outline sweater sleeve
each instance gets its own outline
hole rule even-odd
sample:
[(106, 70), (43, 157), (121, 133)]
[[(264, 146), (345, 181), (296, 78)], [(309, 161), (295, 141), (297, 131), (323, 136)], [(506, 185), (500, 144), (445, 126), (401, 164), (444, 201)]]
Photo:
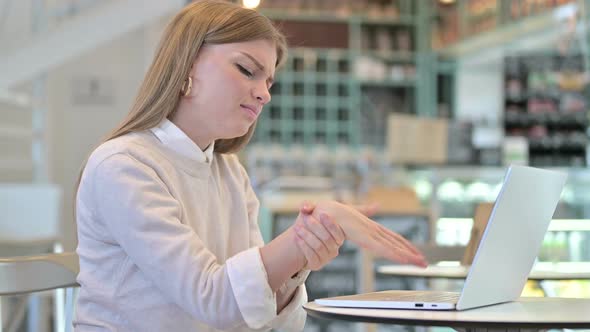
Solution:
[(245, 170), (242, 167), (242, 174), (245, 178), (245, 188), (247, 204), (250, 239), (249, 240), (250, 246), (264, 246), (264, 241), (260, 229), (258, 222), (259, 211), (260, 207), (260, 203), (254, 191), (251, 186), (248, 176)]
[[(299, 331), (303, 330), (306, 318), (306, 313), (302, 307), (307, 301), (307, 292), (304, 284), (310, 272), (309, 270), (302, 270), (293, 277), (285, 282), (281, 287), (282, 292), (290, 292), (294, 290), (295, 293), (290, 303), (285, 307), (281, 311), (269, 324), (269, 327), (283, 331)], [(260, 205), (259, 201), (251, 185), (246, 171), (242, 167), (242, 173), (245, 178), (245, 182), (248, 212), (250, 228), (250, 246), (263, 246), (264, 244), (260, 229), (258, 222), (258, 213)]]
[(218, 329), (230, 329), (245, 324), (254, 329), (264, 328), (276, 315), (276, 300), (268, 284), (264, 267), (257, 246), (232, 256), (222, 265), (217, 262), (216, 258), (205, 246), (195, 231), (181, 222), (181, 208), (179, 202), (170, 193), (167, 186), (152, 168), (125, 154), (114, 154), (103, 160), (89, 174), (92, 198), (95, 204), (94, 212), (115, 240), (144, 275), (166, 296), (198, 320)]

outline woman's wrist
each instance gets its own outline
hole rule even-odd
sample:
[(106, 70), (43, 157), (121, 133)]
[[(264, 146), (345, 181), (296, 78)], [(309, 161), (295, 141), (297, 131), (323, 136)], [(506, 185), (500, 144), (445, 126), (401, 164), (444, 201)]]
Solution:
[(295, 242), (296, 233), (292, 226), (276, 238), (260, 249), (261, 257), (268, 276), (268, 281), (273, 292), (276, 292), (281, 285), (304, 268), (306, 264), (305, 257)]
[(297, 270), (291, 275), (291, 279), (307, 266), (307, 259), (302, 251), (296, 243), (297, 234), (295, 230), (296, 224), (290, 227), (285, 233), (289, 233), (290, 244), (292, 251), (296, 258), (295, 259)]

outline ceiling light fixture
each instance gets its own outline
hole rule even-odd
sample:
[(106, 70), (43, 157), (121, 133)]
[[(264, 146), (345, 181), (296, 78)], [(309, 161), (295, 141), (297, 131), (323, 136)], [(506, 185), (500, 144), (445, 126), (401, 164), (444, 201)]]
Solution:
[(253, 9), (258, 7), (260, 3), (260, 0), (242, 0), (242, 3), (245, 8)]

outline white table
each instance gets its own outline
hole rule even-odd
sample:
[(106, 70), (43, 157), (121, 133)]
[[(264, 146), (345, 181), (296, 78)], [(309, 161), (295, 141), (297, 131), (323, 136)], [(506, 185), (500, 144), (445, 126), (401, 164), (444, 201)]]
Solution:
[(313, 302), (305, 304), (304, 308), (310, 316), (325, 319), (332, 319), (359, 322), (422, 326), (444, 326), (474, 332), (479, 328), (491, 328), (501, 331), (513, 331), (558, 328), (570, 328), (575, 329), (590, 328), (590, 299), (558, 298), (521, 298), (516, 301), (461, 311), (398, 310), (388, 309), (337, 308), (318, 305)]
[[(422, 268), (408, 265), (384, 265), (377, 268), (378, 273), (386, 275), (406, 277), (439, 278), (454, 279), (465, 279), (469, 270), (469, 266), (437, 264), (438, 265), (430, 265), (426, 268)], [(546, 263), (542, 262), (536, 264), (529, 276), (529, 280), (541, 281), (546, 280), (590, 280), (590, 262), (574, 262)]]
[[(553, 295), (549, 286), (544, 281), (586, 280), (590, 280), (590, 262), (562, 262), (558, 263), (542, 262), (537, 262), (529, 275), (528, 279), (535, 282), (545, 296), (549, 296)], [(384, 275), (399, 277), (408, 277), (438, 279), (466, 279), (470, 266), (462, 266), (457, 262), (444, 262), (434, 265), (430, 265), (426, 268), (422, 268), (408, 265), (384, 265), (377, 268), (377, 273)]]

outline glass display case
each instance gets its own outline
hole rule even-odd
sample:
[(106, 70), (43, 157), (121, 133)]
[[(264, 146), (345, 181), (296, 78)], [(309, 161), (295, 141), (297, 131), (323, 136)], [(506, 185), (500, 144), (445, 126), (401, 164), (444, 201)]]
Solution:
[[(475, 207), (480, 203), (496, 201), (505, 173), (505, 168), (481, 167), (447, 167), (437, 168), (409, 170), (406, 177), (408, 182), (416, 191), (425, 206), (429, 206), (435, 223), (433, 235), (438, 245), (466, 245), (469, 240)], [(587, 265), (590, 259), (590, 170), (580, 168), (564, 169), (559, 170), (568, 173), (568, 178), (559, 203), (537, 259), (537, 266), (567, 262), (567, 269), (575, 271), (578, 266)], [(590, 280), (582, 281), (543, 281), (541, 290), (538, 285), (529, 284), (525, 290), (525, 295), (537, 295), (590, 297)], [(533, 190), (542, 190), (542, 188), (529, 188)]]

